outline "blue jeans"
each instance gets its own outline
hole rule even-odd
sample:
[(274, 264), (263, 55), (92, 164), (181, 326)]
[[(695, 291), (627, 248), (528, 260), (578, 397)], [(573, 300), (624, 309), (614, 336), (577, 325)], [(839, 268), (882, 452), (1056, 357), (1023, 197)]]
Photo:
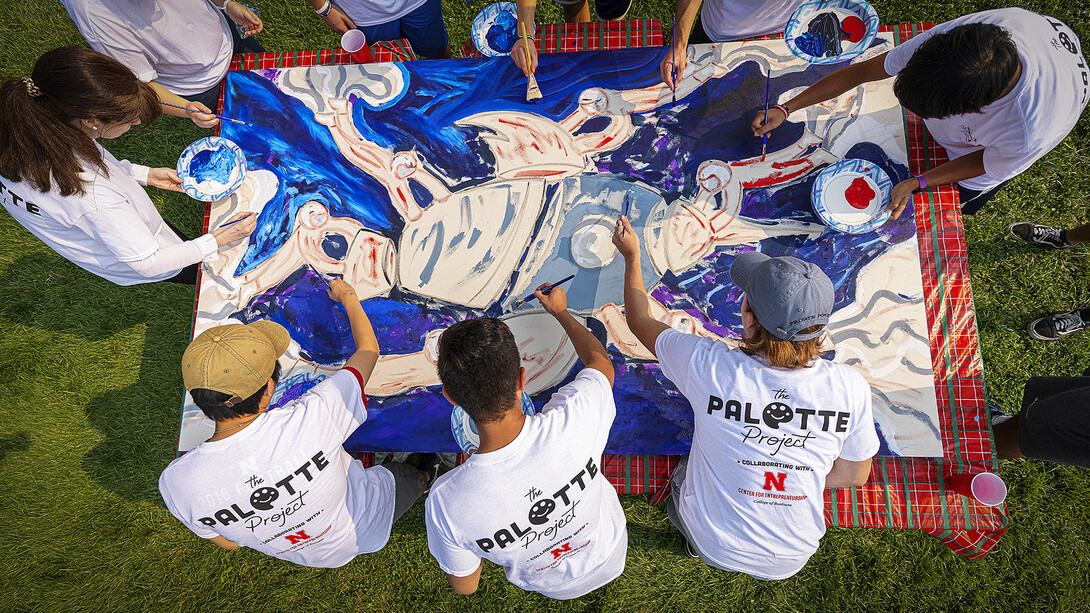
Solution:
[(425, 58), (437, 58), (442, 57), (448, 45), (448, 35), (442, 16), (442, 8), (440, 0), (427, 0), (424, 4), (404, 17), (387, 23), (358, 28), (366, 35), (369, 44), (382, 41), (389, 41), (407, 37), (415, 53)]

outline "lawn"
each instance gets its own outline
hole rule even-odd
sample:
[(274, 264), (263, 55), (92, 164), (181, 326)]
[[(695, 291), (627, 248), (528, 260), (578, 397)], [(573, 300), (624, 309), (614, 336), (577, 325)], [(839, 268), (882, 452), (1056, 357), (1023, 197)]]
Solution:
[[(629, 522), (630, 546), (626, 573), (611, 584), (575, 601), (558, 602), (513, 588), (494, 565), (486, 565), (479, 593), (469, 597), (455, 596), (427, 551), (421, 504), (397, 523), (387, 548), (332, 571), (297, 567), (249, 550), (225, 552), (197, 538), (169, 515), (157, 492), (157, 475), (173, 459), (182, 391), (178, 362), (190, 335), (193, 290), (166, 284), (120, 288), (90, 275), (53, 253), (6, 214), (0, 214), (0, 408), (0, 521), (5, 535), (0, 543), (0, 611), (327, 611), (331, 610), (556, 611), (1090, 611), (1090, 472), (1033, 461), (1003, 461), (1001, 468), (1009, 487), (1010, 529), (991, 555), (974, 563), (958, 557), (935, 539), (915, 531), (833, 529), (807, 567), (794, 578), (772, 584), (712, 569), (683, 556), (682, 542), (661, 507), (651, 508), (643, 496), (621, 496)], [(1043, 314), (1090, 304), (1086, 247), (1055, 254), (1018, 246), (1005, 239), (1007, 224), (1030, 219), (1068, 228), (1088, 220), (1090, 119), (1085, 117), (1060, 147), (1019, 177), (979, 215), (966, 221), (967, 242), (988, 390), (1003, 406), (1018, 407), (1027, 376), (1077, 374), (1090, 365), (1090, 332), (1053, 343), (1033, 342), (1025, 334), (1025, 323)], [(0, 78), (26, 76), (40, 53), (61, 45), (84, 44), (61, 5), (53, 0), (0, 2)], [(335, 46), (336, 39), (301, 0), (258, 0), (268, 32), (260, 38), (269, 50), (300, 50)], [(184, 145), (209, 132), (166, 116), (150, 128), (104, 144), (119, 157), (154, 166), (172, 166)], [(997, 2), (874, 0), (883, 23), (942, 21), (970, 12), (1005, 5)], [(1023, 6), (1061, 19), (1090, 43), (1090, 5), (1080, 0), (1024, 2)], [(166, 218), (193, 235), (200, 231), (201, 205), (178, 194), (152, 193)], [(455, 50), (467, 39), (470, 20), (487, 2), (443, 2)], [(630, 16), (659, 18), (668, 32), (673, 4), (636, 1)], [(559, 7), (543, 1), (538, 22), (559, 21)]]

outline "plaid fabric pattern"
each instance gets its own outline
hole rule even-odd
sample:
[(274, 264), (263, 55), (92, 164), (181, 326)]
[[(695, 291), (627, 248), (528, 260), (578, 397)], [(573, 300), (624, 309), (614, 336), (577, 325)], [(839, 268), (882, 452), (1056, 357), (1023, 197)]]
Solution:
[[(876, 458), (869, 483), (861, 487), (825, 491), (825, 518), (828, 526), (920, 529), (934, 536), (956, 552), (972, 560), (985, 556), (998, 542), (1007, 526), (1006, 506), (988, 507), (945, 489), (941, 476), (961, 472), (999, 471), (984, 401), (983, 377), (958, 193), (954, 185), (931, 188), (913, 198), (944, 455), (940, 458)], [(542, 52), (577, 51), (663, 45), (662, 30), (657, 20), (634, 20), (626, 22), (548, 25), (541, 28), (538, 45)], [(621, 493), (650, 495), (652, 505), (666, 499), (669, 477), (677, 462), (678, 456), (605, 455), (601, 470)], [(231, 69), (267, 68), (352, 63), (345, 51), (323, 51), (236, 56)], [(947, 160), (945, 151), (930, 138), (920, 118), (904, 112), (911, 173), (918, 174)], [(386, 48), (372, 47), (377, 62), (415, 58), (407, 42)], [(893, 33), (898, 44), (927, 29), (932, 24), (903, 24), (880, 29)], [(469, 43), (461, 49), (465, 57), (481, 56)], [(373, 453), (356, 454), (368, 467), (373, 464)]]

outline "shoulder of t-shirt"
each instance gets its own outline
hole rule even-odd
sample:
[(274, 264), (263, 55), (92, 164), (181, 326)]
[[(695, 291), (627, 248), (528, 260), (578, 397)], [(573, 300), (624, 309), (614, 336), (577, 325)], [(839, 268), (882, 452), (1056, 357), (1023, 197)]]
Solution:
[(300, 396), (301, 400), (308, 396), (321, 394), (327, 388), (334, 388), (344, 399), (349, 400), (355, 395), (361, 396), (365, 409), (367, 405), (367, 400), (364, 390), (364, 382), (361, 373), (352, 367), (343, 367)]
[(671, 348), (667, 345), (681, 345), (695, 350), (699, 346), (706, 345), (710, 348), (714, 347), (714, 344), (720, 344), (725, 349), (730, 349), (726, 345), (717, 340), (693, 334), (685, 333), (671, 328), (661, 332), (656, 339), (655, 346), (655, 352), (661, 363), (662, 357), (659, 349), (666, 349), (668, 353)]

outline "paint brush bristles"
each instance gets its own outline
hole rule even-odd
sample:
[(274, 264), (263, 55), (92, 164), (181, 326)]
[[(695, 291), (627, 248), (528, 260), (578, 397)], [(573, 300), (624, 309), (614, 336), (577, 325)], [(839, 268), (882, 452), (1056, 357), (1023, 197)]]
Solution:
[[(245, 121), (236, 119), (221, 115), (210, 113), (219, 119), (237, 124), (253, 127), (253, 124)], [(200, 112), (180, 106), (159, 101), (161, 105), (191, 112)]]
[[(540, 290), (544, 294), (548, 294), (551, 290), (564, 283), (573, 279), (575, 275), (573, 274), (559, 281), (556, 282), (545, 287)], [(535, 293), (530, 294), (523, 298), (514, 302), (512, 306), (513, 308), (517, 308), (525, 304), (531, 300), (535, 299)]]
[[(537, 103), (542, 99), (542, 95), (534, 74), (530, 72), (527, 78), (527, 86), (526, 101), (532, 103)], [(524, 23), (519, 21), (520, 34), (524, 42), (524, 46), (522, 50), (527, 70), (532, 69), (528, 45), (532, 44), (526, 35), (526, 31)]]
[[(766, 97), (764, 109), (764, 119), (763, 123), (767, 124), (768, 118), (767, 114), (769, 106), (770, 96), (770, 87), (771, 65), (770, 63), (766, 76)], [(763, 135), (762, 140), (762, 152), (761, 161), (765, 160), (766, 151), (768, 136), (767, 130)]]

